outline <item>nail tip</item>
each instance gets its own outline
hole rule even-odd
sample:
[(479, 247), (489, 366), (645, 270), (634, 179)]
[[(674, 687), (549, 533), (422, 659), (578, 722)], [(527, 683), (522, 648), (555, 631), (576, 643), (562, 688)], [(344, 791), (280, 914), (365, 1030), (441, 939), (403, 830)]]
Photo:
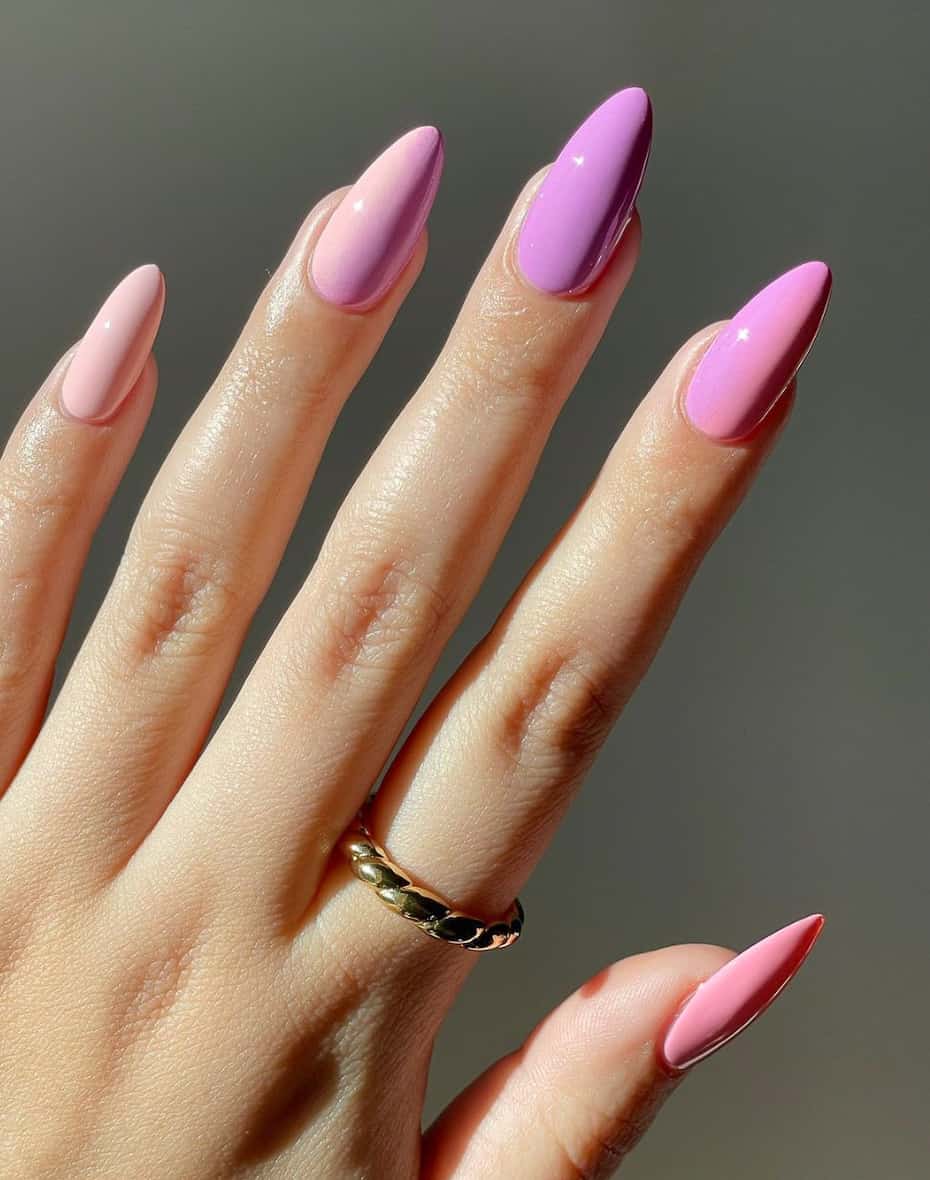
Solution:
[(649, 94), (643, 87), (635, 85), (622, 88), (611, 94), (596, 110), (602, 110), (606, 108), (624, 106), (629, 116), (630, 108), (638, 108), (642, 118), (650, 118), (652, 113), (652, 103)]
[(637, 153), (644, 165), (651, 146), (653, 114), (651, 101), (647, 92), (641, 87), (627, 87), (612, 94), (593, 111), (578, 128), (569, 141), (567, 148), (577, 136), (597, 126), (628, 136), (634, 130), (634, 164)]
[(385, 154), (401, 147), (414, 147), (422, 153), (425, 161), (430, 162), (444, 155), (444, 136), (439, 128), (430, 124), (426, 124), (415, 127), (395, 141), (385, 149)]
[(814, 913), (800, 920), (798, 924), (800, 932), (805, 933), (807, 937), (808, 943), (806, 954), (814, 945), (819, 938), (823, 930), (826, 923), (826, 919), (824, 915), (820, 913)]
[(781, 288), (788, 289), (808, 299), (813, 303), (825, 301), (832, 287), (832, 271), (828, 264), (820, 260), (810, 260), (799, 264), (776, 277), (759, 292), (760, 296), (772, 288)]
[(131, 286), (137, 288), (141, 291), (148, 289), (154, 294), (164, 290), (166, 285), (164, 275), (159, 266), (151, 262), (141, 264), (130, 271), (121, 279), (113, 289), (108, 299), (121, 290)]

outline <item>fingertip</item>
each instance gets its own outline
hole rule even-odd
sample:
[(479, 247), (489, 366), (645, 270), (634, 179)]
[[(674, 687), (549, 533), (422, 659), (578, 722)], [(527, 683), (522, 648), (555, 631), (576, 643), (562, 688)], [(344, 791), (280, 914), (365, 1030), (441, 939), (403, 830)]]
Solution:
[(553, 1015), (568, 1026), (561, 1031), (570, 1039), (575, 1035), (571, 1028), (577, 1020), (613, 1058), (626, 1058), (649, 1047), (672, 1018), (687, 996), (705, 979), (726, 965), (736, 955), (733, 950), (710, 944), (687, 944), (663, 948), (628, 957), (608, 965), (580, 986)]

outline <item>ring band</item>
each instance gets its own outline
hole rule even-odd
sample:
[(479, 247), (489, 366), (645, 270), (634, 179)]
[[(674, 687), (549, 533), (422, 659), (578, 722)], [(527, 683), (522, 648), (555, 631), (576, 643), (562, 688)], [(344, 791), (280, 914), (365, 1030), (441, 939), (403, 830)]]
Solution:
[(341, 846), (356, 876), (371, 888), (386, 906), (417, 926), (430, 937), (458, 945), (467, 950), (480, 951), (504, 948), (513, 944), (523, 931), (524, 911), (518, 898), (514, 900), (506, 915), (500, 920), (488, 922), (458, 910), (435, 892), (413, 883), (374, 839), (365, 818), (366, 808), (361, 808), (342, 840)]

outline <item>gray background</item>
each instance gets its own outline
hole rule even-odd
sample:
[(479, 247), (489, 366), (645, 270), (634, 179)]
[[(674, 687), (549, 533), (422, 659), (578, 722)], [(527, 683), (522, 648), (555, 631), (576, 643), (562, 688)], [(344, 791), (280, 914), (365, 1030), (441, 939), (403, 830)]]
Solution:
[(634, 1156), (626, 1174), (639, 1180), (673, 1177), (918, 1177), (927, 1174), (930, 1050), (926, 759), (928, 752), (926, 441), (930, 420), (925, 375), (930, 10), (924, 4), (851, 0), (438, 3), (44, 3), (3, 0), (0, 57), (5, 428), (116, 279), (139, 261), (158, 260), (171, 290), (159, 347), (162, 387), (144, 441), (97, 541), (66, 649), (70, 659), (114, 567), (133, 512), (167, 447), (220, 363), (252, 301), (309, 206), (413, 123), (435, 121), (447, 135), (447, 172), (431, 224), (433, 249), (423, 278), (336, 431), (297, 534), (243, 656), (247, 665), (305, 572), (332, 510), (431, 358), (517, 189), (600, 99), (623, 84), (645, 84), (655, 100), (656, 141), (641, 204), (646, 237), (640, 267), (602, 346), (558, 424), (536, 480), (484, 591), (438, 669), (444, 677), (489, 624), (510, 589), (582, 492), (641, 393), (683, 336), (730, 311), (767, 278), (808, 257), (825, 257), (835, 268), (835, 293), (823, 334), (804, 371), (795, 417), (753, 495), (706, 562), (654, 667), (610, 740), (552, 850), (524, 894), (532, 925), (520, 949), (481, 963), (438, 1045), (430, 1110), (527, 1031), (550, 1006), (611, 958), (682, 939), (742, 945), (815, 908), (830, 918), (820, 946), (787, 995), (752, 1031), (694, 1074)]

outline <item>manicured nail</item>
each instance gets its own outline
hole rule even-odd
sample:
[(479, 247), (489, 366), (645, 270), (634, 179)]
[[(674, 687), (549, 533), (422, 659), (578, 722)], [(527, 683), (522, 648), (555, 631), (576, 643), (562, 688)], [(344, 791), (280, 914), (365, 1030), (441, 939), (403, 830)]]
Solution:
[(826, 309), (832, 282), (830, 268), (821, 261), (810, 261), (786, 272), (754, 296), (717, 335), (694, 372), (685, 400), (685, 410), (692, 423), (705, 434), (719, 441), (734, 441), (751, 433), (770, 411), (799, 368), (815, 338)]
[(165, 283), (159, 267), (148, 263), (134, 270), (122, 280), (106, 299), (78, 345), (64, 378), (61, 391), (61, 403), (67, 413), (83, 421), (100, 422), (113, 414), (137, 381), (150, 354), (161, 320), (165, 299)]
[(370, 165), (345, 196), (326, 225), (315, 248), (310, 268), (312, 280), (324, 299), (342, 307), (357, 308), (374, 303), (389, 289), (409, 260), (433, 204), (441, 176), (444, 156), (442, 136), (434, 126), (415, 128), (393, 143)]
[(649, 97), (641, 88), (627, 88), (615, 94), (595, 110), (570, 138), (538, 189), (521, 228), (517, 248), (518, 266), (529, 282), (544, 292), (555, 294), (575, 293), (590, 285), (602, 271), (629, 220), (643, 178), (651, 142), (652, 115)]
[(765, 1010), (795, 975), (818, 937), (824, 924), (824, 916), (817, 914), (802, 919), (776, 932), (742, 952), (700, 985), (677, 1015), (667, 1033), (660, 1052), (667, 1066), (674, 1071), (682, 1071), (704, 1059), (737, 1035)]

